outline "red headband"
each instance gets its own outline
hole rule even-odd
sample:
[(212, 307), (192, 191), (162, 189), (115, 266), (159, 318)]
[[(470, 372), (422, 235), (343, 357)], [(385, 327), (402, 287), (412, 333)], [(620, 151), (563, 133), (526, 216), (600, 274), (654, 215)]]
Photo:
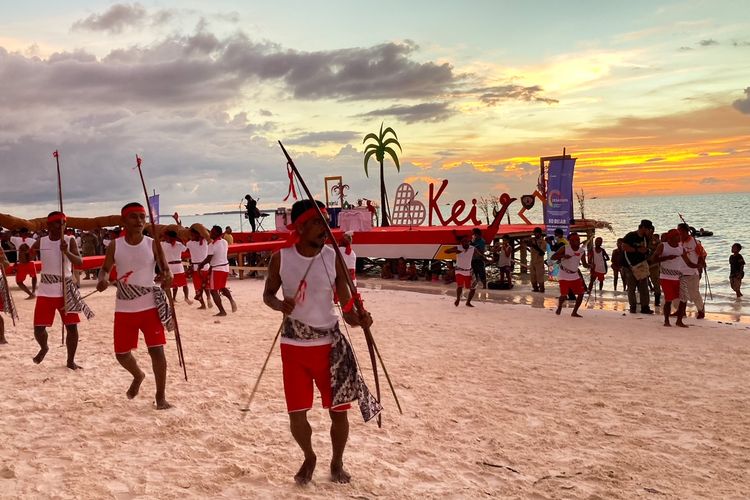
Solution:
[(294, 231), (307, 221), (317, 216), (318, 216), (318, 208), (323, 215), (327, 215), (327, 211), (325, 207), (311, 207), (300, 215), (293, 223), (287, 226), (288, 230)]
[(52, 223), (54, 222), (61, 221), (65, 222), (67, 220), (65, 214), (61, 213), (59, 213), (48, 217), (47, 220), (48, 223)]
[(144, 207), (135, 205), (136, 206), (131, 206), (123, 209), (121, 212), (121, 216), (126, 218), (129, 214), (134, 213), (141, 213), (145, 214), (146, 212), (145, 208)]

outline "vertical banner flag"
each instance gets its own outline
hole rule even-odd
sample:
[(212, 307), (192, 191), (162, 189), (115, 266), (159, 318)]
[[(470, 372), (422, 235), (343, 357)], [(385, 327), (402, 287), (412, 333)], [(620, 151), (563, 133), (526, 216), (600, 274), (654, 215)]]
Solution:
[(151, 210), (153, 211), (155, 223), (159, 224), (159, 194), (153, 194), (155, 195), (149, 197), (149, 202), (151, 206)]
[(576, 159), (568, 157), (549, 161), (548, 171), (547, 198), (545, 213), (546, 234), (552, 236), (556, 228), (562, 228), (566, 237), (569, 233), (570, 222), (573, 217), (573, 173)]

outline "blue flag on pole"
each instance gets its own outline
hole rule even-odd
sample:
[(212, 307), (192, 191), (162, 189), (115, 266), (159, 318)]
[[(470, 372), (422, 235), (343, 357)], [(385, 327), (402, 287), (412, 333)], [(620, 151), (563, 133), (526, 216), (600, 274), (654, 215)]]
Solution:
[(149, 197), (149, 201), (154, 218), (155, 223), (159, 223), (159, 194), (155, 194)]
[(554, 235), (555, 229), (562, 228), (566, 237), (569, 233), (570, 222), (573, 218), (573, 173), (576, 159), (567, 157), (563, 159), (554, 159), (549, 162), (547, 189), (547, 200), (545, 212), (546, 235)]

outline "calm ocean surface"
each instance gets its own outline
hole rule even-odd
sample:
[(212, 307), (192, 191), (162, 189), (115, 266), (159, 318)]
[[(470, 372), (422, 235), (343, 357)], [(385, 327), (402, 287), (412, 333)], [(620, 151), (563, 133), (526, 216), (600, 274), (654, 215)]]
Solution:
[[(585, 214), (587, 218), (607, 221), (612, 224), (614, 232), (604, 230), (596, 231), (604, 240), (604, 246), (610, 254), (618, 238), (637, 228), (641, 219), (650, 219), (661, 234), (681, 222), (678, 213), (682, 214), (690, 225), (712, 231), (715, 236), (699, 238), (708, 253), (708, 276), (715, 300), (707, 302), (707, 311), (721, 314), (750, 316), (750, 269), (748, 269), (744, 287), (747, 291), (744, 302), (737, 302), (729, 286), (729, 270), (728, 259), (731, 254), (731, 244), (738, 242), (743, 245), (743, 256), (750, 262), (750, 193), (691, 195), (664, 197), (637, 197), (586, 199)], [(235, 231), (241, 231), (240, 215), (182, 216), (184, 225), (199, 222), (209, 227), (215, 224), (224, 227), (228, 225)], [(624, 294), (606, 292), (603, 300), (626, 300)], [(264, 223), (265, 229), (274, 229), (274, 217), (271, 213)], [(612, 278), (609, 274), (605, 283), (605, 290), (612, 290)], [(248, 221), (242, 220), (242, 230), (249, 231)], [(581, 216), (576, 202), (575, 211), (576, 218)]]

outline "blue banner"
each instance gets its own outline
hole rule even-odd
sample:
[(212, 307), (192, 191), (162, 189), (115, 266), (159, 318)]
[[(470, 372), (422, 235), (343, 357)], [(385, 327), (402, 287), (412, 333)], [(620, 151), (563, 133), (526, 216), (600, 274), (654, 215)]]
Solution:
[(573, 218), (573, 180), (574, 168), (576, 159), (572, 158), (550, 160), (548, 168), (547, 199), (544, 212), (547, 235), (554, 235), (555, 229), (560, 228), (564, 231), (565, 236), (569, 235), (570, 222)]
[(159, 208), (160, 203), (159, 200), (159, 194), (155, 194), (149, 197), (149, 202), (154, 218), (155, 223), (159, 223), (159, 219), (160, 215)]

